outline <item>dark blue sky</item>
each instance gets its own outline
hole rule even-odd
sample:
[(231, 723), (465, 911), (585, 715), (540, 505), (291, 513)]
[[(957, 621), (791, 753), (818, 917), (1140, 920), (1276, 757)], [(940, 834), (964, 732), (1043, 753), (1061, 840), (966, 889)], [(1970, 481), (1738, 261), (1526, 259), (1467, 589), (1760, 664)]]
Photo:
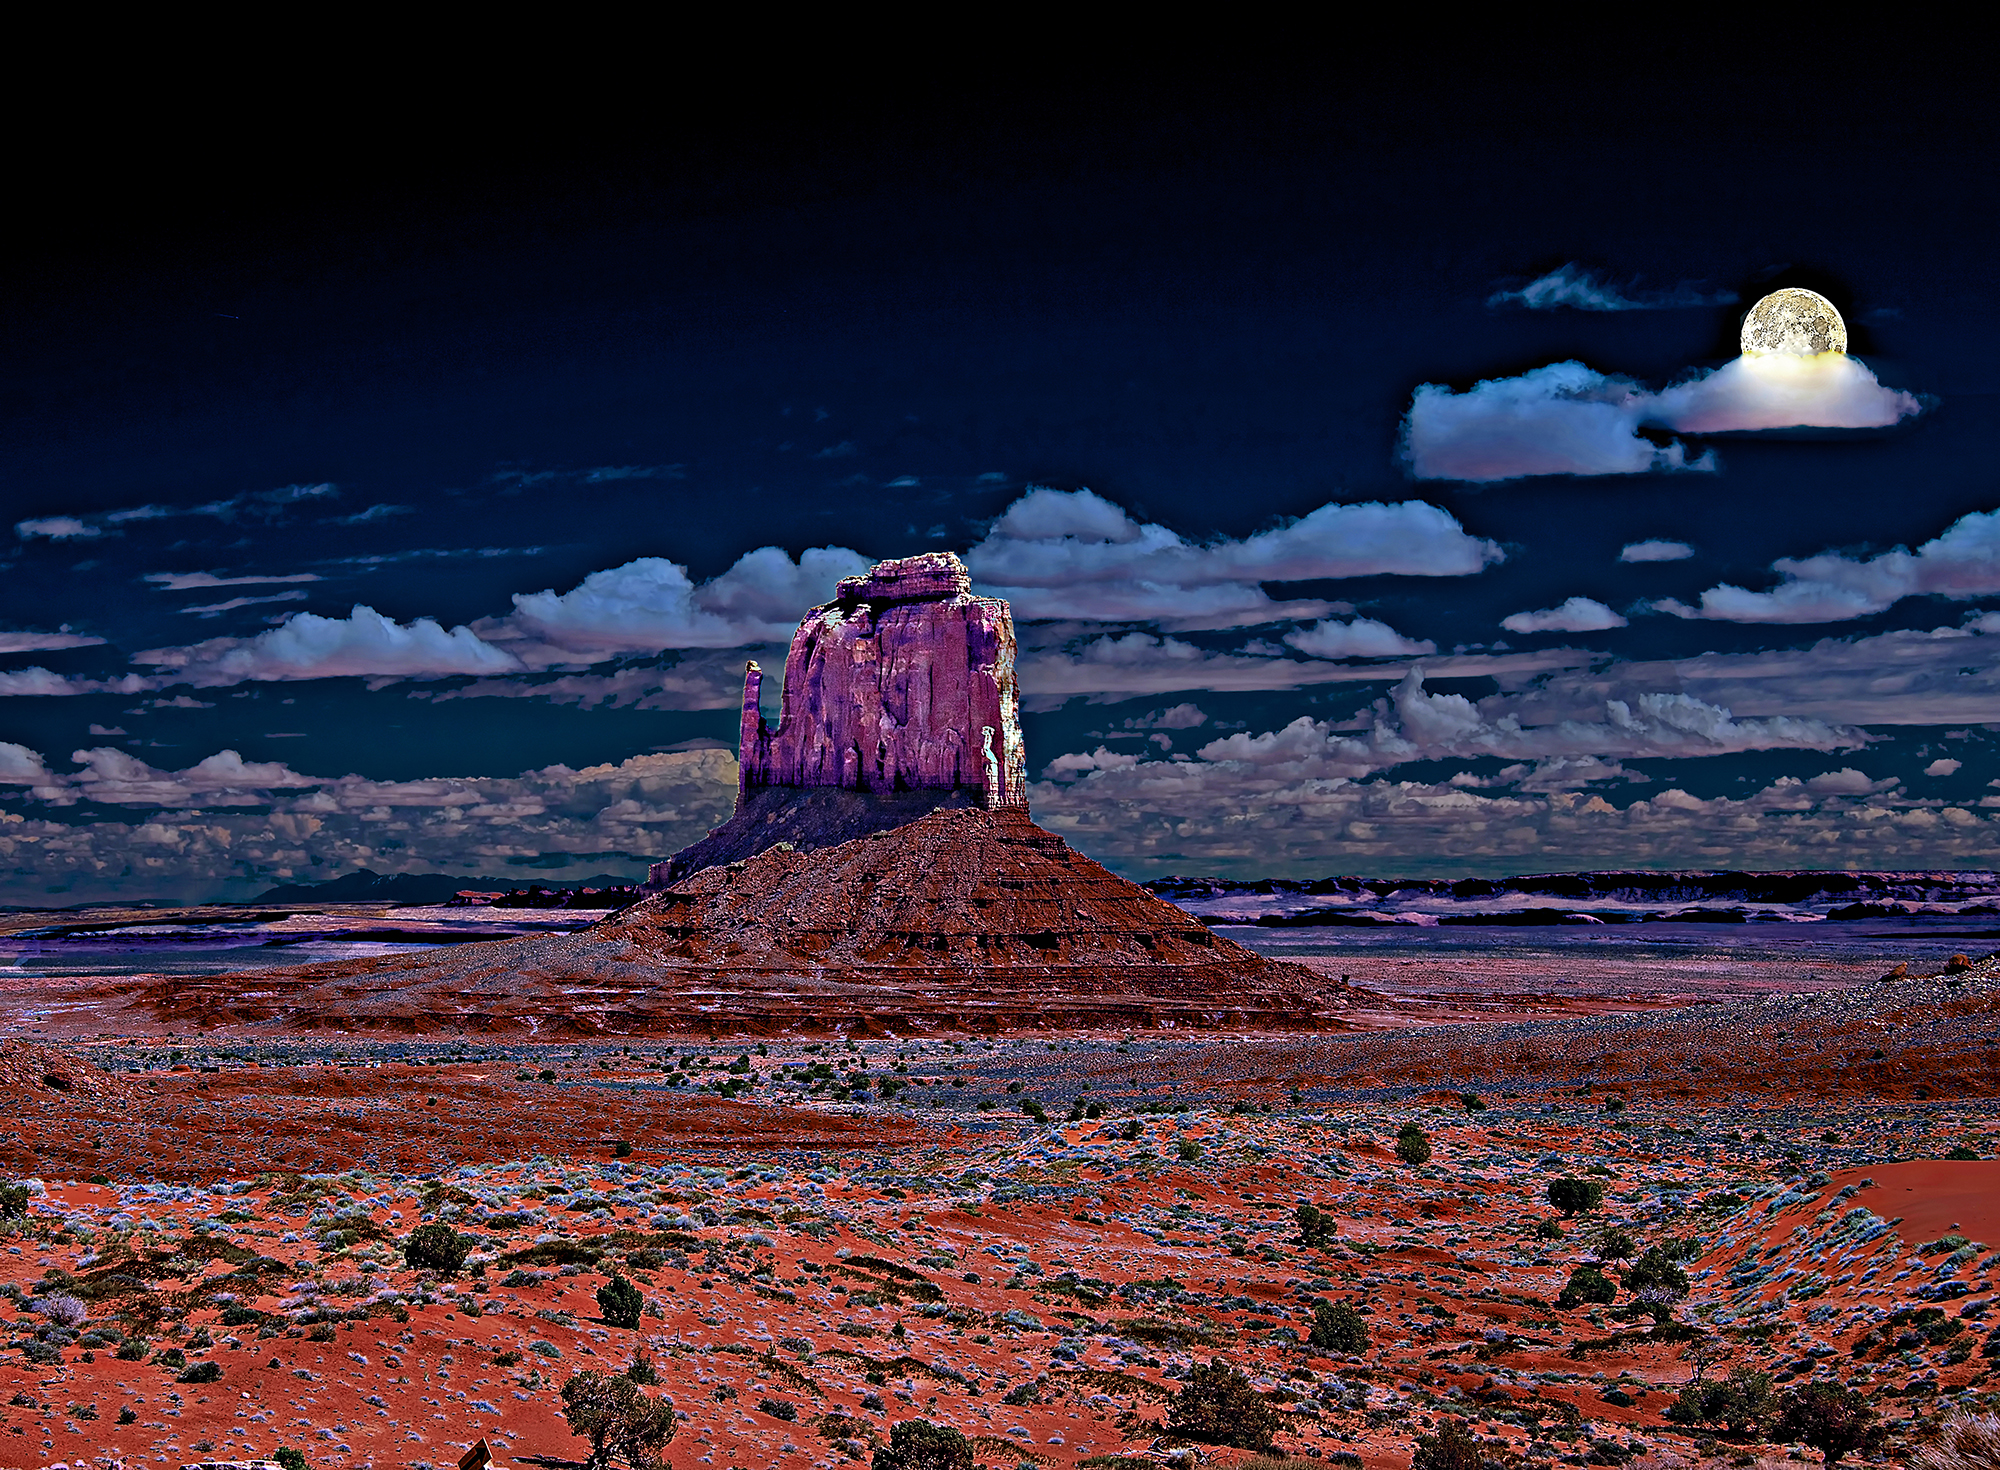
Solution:
[[(70, 156), (31, 169), (0, 354), (0, 490), (10, 531), (0, 608), (0, 840), (11, 900), (221, 896), (365, 867), (521, 877), (638, 871), (726, 810), (733, 684), (852, 560), (949, 547), (1017, 608), (1037, 816), (1127, 873), (1508, 872), (1584, 866), (1990, 866), (2000, 598), (1989, 116), (1932, 58), (1811, 53), (1786, 75), (1657, 46), (1644, 56), (1508, 53), (1359, 58), (1328, 71), (770, 88), (729, 112), (697, 99), (416, 125), (392, 146), (325, 124), (279, 125), (257, 154), (218, 113), (98, 159), (83, 194)], [(1852, 355), (1788, 417), (1744, 397), (1735, 338), (1748, 305), (1787, 285), (1820, 291), (1845, 317)]]

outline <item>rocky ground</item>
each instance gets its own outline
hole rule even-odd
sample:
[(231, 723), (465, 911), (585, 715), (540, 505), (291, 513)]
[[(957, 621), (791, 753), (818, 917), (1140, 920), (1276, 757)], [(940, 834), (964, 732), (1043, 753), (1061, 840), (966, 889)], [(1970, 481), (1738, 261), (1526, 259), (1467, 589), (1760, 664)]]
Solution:
[[(1336, 1035), (1036, 1034), (997, 1038), (570, 1041), (135, 1036), (0, 1046), (0, 1176), (28, 1183), (20, 1217), (0, 1222), (0, 1291), (11, 1297), (0, 1392), (0, 1466), (168, 1463), (303, 1450), (312, 1466), (447, 1466), (482, 1436), (503, 1463), (580, 1461), (558, 1392), (577, 1369), (624, 1370), (643, 1352), (682, 1417), (667, 1457), (676, 1467), (863, 1464), (900, 1420), (923, 1416), (972, 1435), (979, 1464), (1121, 1467), (1245, 1457), (1166, 1433), (1168, 1402), (1197, 1363), (1233, 1362), (1283, 1417), (1278, 1447), (1337, 1464), (1406, 1467), (1414, 1438), (1457, 1416), (1503, 1464), (1750, 1463), (1770, 1445), (1664, 1417), (1690, 1375), (1753, 1367), (1785, 1386), (1822, 1378), (1859, 1386), (1909, 1445), (1948, 1407), (1995, 1405), (2000, 1224), (2000, 985), (1980, 965), (1968, 973), (1703, 1007)], [(1578, 1266), (1620, 1267), (1652, 1245), (1680, 1260), (1691, 1288), (1663, 1327), (1631, 1302), (1555, 1304)], [(402, 1246), (427, 1221), (471, 1238), (457, 1274), (411, 1268)], [(1312, 1347), (1313, 1301), (1353, 1303), (1368, 1337), (1357, 1352)], [(1545, 1198), (1560, 1177), (1603, 1181), (1600, 1206), (1565, 1220)], [(611, 1325), (596, 1296), (616, 1272), (645, 1302), (636, 1329)], [(1405, 1124), (1428, 1136), (1429, 1161), (1407, 1164), (1394, 1150)], [(1301, 1203), (1331, 1216), (1330, 1237), (1301, 1239)]]

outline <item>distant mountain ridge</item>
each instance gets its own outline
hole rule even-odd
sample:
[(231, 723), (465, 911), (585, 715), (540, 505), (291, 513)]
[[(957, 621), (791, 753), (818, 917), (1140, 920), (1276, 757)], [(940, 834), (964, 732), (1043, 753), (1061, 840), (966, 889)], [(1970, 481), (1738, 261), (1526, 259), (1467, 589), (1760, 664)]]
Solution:
[(632, 880), (612, 875), (598, 875), (576, 880), (553, 882), (524, 875), (511, 878), (472, 877), (437, 874), (381, 874), (365, 868), (325, 882), (281, 885), (267, 890), (248, 901), (254, 904), (348, 902), (386, 902), (416, 904), (444, 903), (461, 891), (505, 892), (533, 886), (564, 889), (613, 887), (629, 884)]

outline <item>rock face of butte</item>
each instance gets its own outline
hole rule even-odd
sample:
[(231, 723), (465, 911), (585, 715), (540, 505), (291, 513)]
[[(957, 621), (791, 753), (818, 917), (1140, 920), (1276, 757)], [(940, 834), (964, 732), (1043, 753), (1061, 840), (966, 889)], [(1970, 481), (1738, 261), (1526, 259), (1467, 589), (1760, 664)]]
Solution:
[(788, 652), (781, 720), (773, 730), (759, 713), (760, 670), (748, 666), (742, 716), (741, 790), (734, 817), (653, 871), (647, 899), (578, 934), (463, 946), (443, 955), (340, 962), (293, 971), (178, 982), (154, 1003), (167, 1019), (197, 1023), (268, 1022), (308, 1027), (597, 1032), (1001, 1030), (1022, 1027), (1294, 1027), (1315, 1024), (1317, 976), (1216, 937), (1192, 916), (1104, 869), (1028, 819), (1010, 611), (1004, 602), (973, 597), (963, 564), (947, 553), (881, 563), (805, 619)]

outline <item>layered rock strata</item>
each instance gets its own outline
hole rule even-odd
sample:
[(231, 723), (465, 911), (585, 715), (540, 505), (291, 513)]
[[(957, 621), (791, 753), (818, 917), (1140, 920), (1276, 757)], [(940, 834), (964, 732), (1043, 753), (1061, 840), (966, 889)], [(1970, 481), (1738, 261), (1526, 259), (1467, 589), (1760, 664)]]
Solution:
[(753, 660), (746, 669), (740, 728), (740, 792), (732, 820), (652, 870), (646, 887), (655, 892), (712, 863), (740, 860), (784, 842), (808, 851), (897, 826), (940, 808), (1026, 808), (1025, 752), (1019, 726), (1013, 625), (1006, 601), (975, 597), (964, 564), (952, 553), (932, 553), (879, 563), (865, 575), (841, 580), (834, 601), (812, 610), (793, 637), (786, 660), (779, 722), (774, 728), (761, 716), (762, 669)]
[(448, 953), (358, 960), (238, 976), (176, 980), (153, 997), (163, 1020), (204, 1025), (264, 1022), (287, 1028), (571, 1035), (994, 1032), (1032, 1028), (1170, 1028), (1286, 1030), (1339, 1024), (1319, 1007), (1324, 983), (1308, 969), (1268, 959), (1211, 932), (1187, 914), (1104, 869), (1014, 809), (938, 810), (899, 827), (814, 851), (775, 847), (748, 860), (709, 867), (581, 933), (457, 947)]

